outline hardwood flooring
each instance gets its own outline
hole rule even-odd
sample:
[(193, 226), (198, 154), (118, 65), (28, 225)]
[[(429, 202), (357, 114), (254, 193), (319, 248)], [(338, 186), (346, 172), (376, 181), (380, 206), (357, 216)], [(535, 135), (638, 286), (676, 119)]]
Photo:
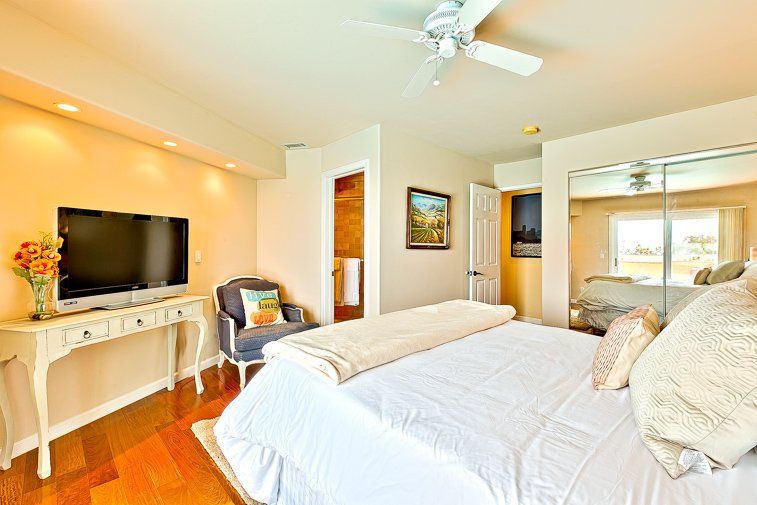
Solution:
[[(42, 481), (36, 475), (37, 449), (14, 459), (9, 471), (0, 471), (0, 505), (54, 504), (63, 505), (116, 505), (244, 504), (235, 490), (231, 487), (190, 430), (192, 424), (198, 420), (216, 417), (239, 392), (238, 370), (227, 362), (221, 370), (214, 366), (201, 373), (206, 390), (201, 396), (196, 395), (193, 377), (177, 383), (174, 391), (163, 390), (55, 440), (51, 444), (52, 476)], [(248, 367), (248, 376), (257, 372), (261, 365)]]

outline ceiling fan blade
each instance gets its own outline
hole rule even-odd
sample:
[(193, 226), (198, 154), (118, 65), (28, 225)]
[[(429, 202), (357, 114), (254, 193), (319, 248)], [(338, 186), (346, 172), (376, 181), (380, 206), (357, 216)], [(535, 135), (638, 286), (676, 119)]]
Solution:
[(385, 25), (367, 22), (351, 20), (346, 20), (340, 25), (344, 29), (362, 35), (392, 39), (412, 41), (423, 41), (428, 39), (428, 34), (421, 31), (404, 28)]
[(543, 62), (541, 58), (492, 44), (480, 41), (474, 41), (468, 47), (466, 51), (466, 55), (472, 58), (524, 76), (528, 76), (536, 72), (541, 66)]
[(442, 60), (431, 57), (424, 61), (419, 68), (406, 87), (402, 94), (403, 97), (408, 98), (414, 98), (420, 96), (436, 74), (438, 66), (442, 64)]
[(485, 18), (490, 14), (492, 10), (498, 6), (503, 0), (465, 0), (464, 4), (458, 14), (458, 25), (471, 28), (475, 28)]

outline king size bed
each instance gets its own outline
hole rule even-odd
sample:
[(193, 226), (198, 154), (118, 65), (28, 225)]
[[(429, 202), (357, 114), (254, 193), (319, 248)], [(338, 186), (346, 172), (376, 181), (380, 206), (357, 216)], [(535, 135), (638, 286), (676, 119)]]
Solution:
[(253, 498), (269, 505), (564, 504), (712, 504), (752, 505), (757, 502), (757, 454), (750, 450), (731, 471), (714, 470), (712, 475), (687, 474), (673, 481), (643, 444), (636, 427), (627, 388), (614, 391), (595, 391), (591, 384), (592, 359), (600, 338), (563, 329), (510, 321), (358, 373), (337, 385), (285, 355), (271, 360), (227, 408), (215, 427), (217, 442), (241, 484)]

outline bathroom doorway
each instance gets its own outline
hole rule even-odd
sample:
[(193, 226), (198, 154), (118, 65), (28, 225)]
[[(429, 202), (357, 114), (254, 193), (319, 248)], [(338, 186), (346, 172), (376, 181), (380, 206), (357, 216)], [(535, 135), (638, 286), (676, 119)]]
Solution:
[(365, 209), (365, 175), (363, 170), (334, 179), (333, 216), (333, 267), (332, 271), (333, 281), (333, 319), (335, 323), (364, 317), (364, 289), (365, 279), (364, 261), (365, 239), (364, 235), (365, 225), (364, 213)]

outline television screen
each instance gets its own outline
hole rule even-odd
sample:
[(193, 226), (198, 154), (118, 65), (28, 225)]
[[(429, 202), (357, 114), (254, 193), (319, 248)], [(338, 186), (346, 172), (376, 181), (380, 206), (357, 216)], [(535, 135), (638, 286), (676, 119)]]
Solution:
[(162, 287), (187, 283), (188, 229), (188, 219), (179, 218), (66, 208), (59, 208), (58, 222), (60, 235), (64, 240), (61, 251), (59, 290), (59, 300)]

